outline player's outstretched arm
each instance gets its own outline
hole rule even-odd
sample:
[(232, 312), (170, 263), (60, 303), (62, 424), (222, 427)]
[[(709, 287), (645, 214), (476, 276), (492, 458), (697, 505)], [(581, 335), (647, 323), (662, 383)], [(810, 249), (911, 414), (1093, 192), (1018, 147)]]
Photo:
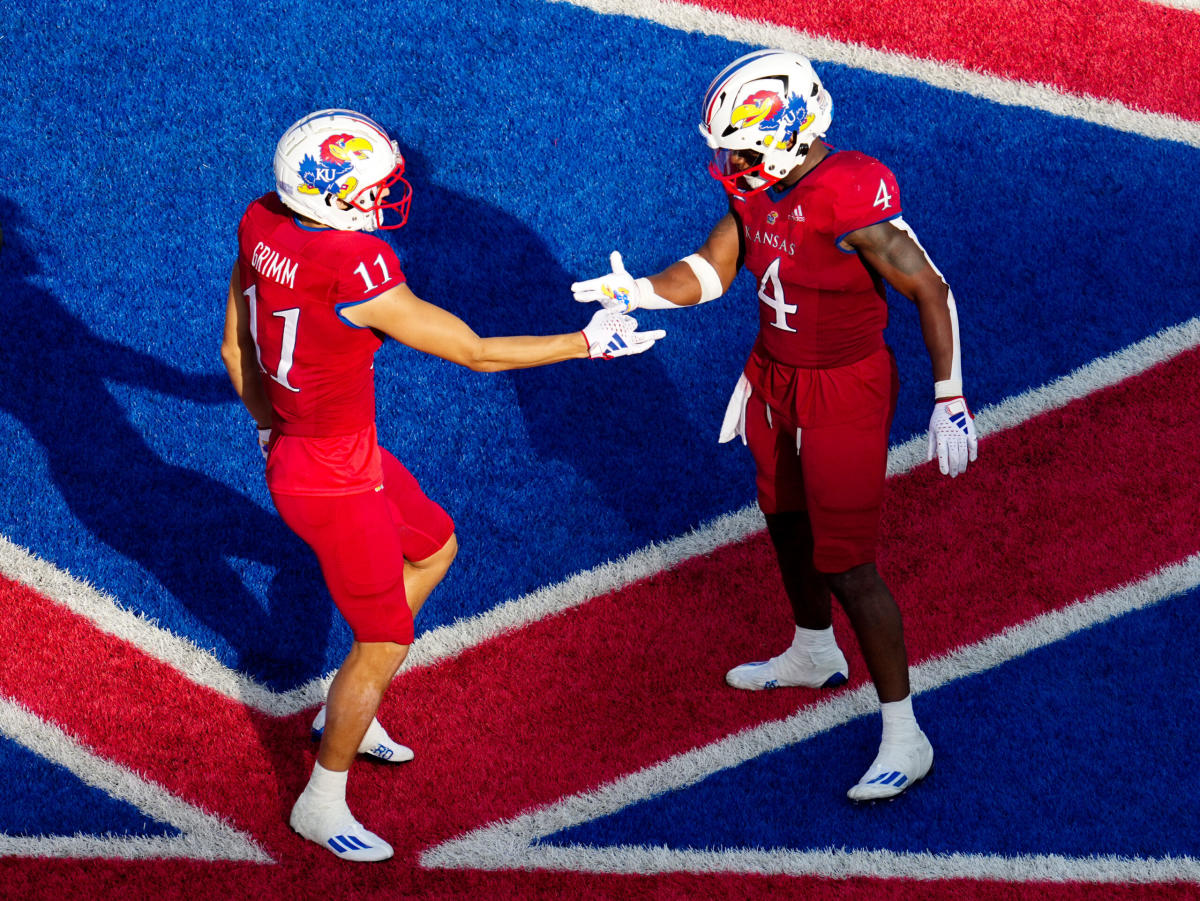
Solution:
[(636, 320), (614, 311), (600, 310), (582, 331), (546, 336), (514, 336), (481, 338), (463, 320), (446, 310), (417, 297), (405, 283), (373, 299), (342, 310), (342, 316), (354, 325), (373, 328), (413, 348), (479, 371), (499, 371), (548, 365), (570, 359), (609, 358), (644, 352), (666, 334), (662, 331), (637, 332)]
[(621, 254), (614, 250), (610, 256), (610, 271), (598, 277), (573, 283), (571, 287), (575, 299), (580, 302), (598, 302), (605, 308), (627, 313), (637, 309), (669, 309), (682, 306), (691, 306), (717, 298), (727, 290), (737, 273), (740, 247), (736, 220), (728, 213), (715, 227), (698, 251), (672, 264), (662, 271), (649, 277), (635, 278), (626, 271)]

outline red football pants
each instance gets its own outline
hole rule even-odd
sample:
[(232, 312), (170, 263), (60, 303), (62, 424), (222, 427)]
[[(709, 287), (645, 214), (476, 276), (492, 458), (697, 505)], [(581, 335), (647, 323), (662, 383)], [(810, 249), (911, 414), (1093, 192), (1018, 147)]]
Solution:
[(856, 363), (832, 369), (799, 369), (753, 355), (745, 370), (753, 388), (746, 410), (746, 441), (755, 459), (758, 502), (764, 513), (808, 511), (815, 539), (814, 564), (820, 572), (839, 573), (875, 559), (887, 459), (889, 431), (898, 393), (896, 362), (889, 349), (884, 348)]
[(403, 578), (405, 560), (423, 560), (442, 548), (455, 531), (449, 514), (424, 494), (416, 479), (393, 455), (381, 448), (384, 484), (377, 490), (347, 495), (271, 495), (282, 520), (315, 551), (329, 592), (359, 642), (391, 642), (408, 645), (414, 640), (414, 620), (406, 599)]

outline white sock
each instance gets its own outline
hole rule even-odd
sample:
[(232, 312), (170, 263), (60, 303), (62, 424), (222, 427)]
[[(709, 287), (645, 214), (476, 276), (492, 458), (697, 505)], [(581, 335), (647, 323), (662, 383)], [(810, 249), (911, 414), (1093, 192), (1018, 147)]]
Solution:
[(793, 641), (789, 649), (789, 654), (795, 652), (798, 658), (807, 664), (811, 655), (820, 655), (838, 651), (832, 625), (824, 629), (815, 630), (806, 629), (796, 626)]
[(915, 738), (920, 730), (913, 711), (911, 694), (900, 701), (881, 703), (882, 727), (882, 742), (906, 742)]
[(345, 805), (348, 771), (329, 771), (316, 761), (305, 791), (315, 802), (323, 805), (328, 804), (336, 804)]

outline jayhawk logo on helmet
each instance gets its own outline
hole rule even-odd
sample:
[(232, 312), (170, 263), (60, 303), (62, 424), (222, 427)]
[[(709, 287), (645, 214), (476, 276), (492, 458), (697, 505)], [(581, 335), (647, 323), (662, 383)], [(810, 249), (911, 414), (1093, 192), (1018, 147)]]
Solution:
[(777, 92), (769, 90), (760, 90), (747, 97), (731, 114), (731, 125), (743, 128), (752, 127), (761, 124), (777, 115), (783, 108), (783, 100)]
[(786, 100), (773, 90), (759, 90), (749, 95), (730, 114), (730, 129), (759, 128), (764, 134), (764, 145), (771, 147), (776, 132), (782, 131), (780, 143), (786, 145), (800, 132), (809, 126), (815, 118), (809, 110), (805, 97), (789, 94)]
[(320, 160), (316, 159), (310, 154), (304, 156), (299, 167), (299, 175), (303, 182), (297, 187), (301, 193), (310, 194), (336, 193), (340, 198), (352, 192), (359, 181), (351, 175), (343, 185), (339, 182), (354, 170), (354, 160), (369, 159), (373, 149), (371, 143), (364, 138), (348, 134), (338, 134), (326, 138), (320, 145)]

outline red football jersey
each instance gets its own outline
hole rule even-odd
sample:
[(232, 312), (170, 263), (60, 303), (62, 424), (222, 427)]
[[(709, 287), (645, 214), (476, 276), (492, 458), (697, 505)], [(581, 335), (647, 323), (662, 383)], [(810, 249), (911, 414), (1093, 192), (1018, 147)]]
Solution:
[(837, 243), (849, 232), (900, 216), (900, 197), (894, 174), (880, 162), (859, 152), (831, 150), (829, 155), (795, 185), (779, 193), (770, 188), (734, 202), (733, 211), (742, 224), (745, 252), (744, 266), (757, 277), (760, 317), (758, 349), (777, 361), (802, 368), (831, 368), (857, 362), (883, 346), (882, 333), (888, 322), (883, 283), (877, 283), (855, 253), (842, 250)]
[(395, 252), (383, 239), (369, 233), (305, 227), (273, 192), (250, 204), (238, 229), (240, 282), (249, 306), (259, 365), (273, 411), (273, 426), (288, 446), (289, 466), (273, 450), (267, 477), (273, 489), (322, 494), (363, 490), (379, 483), (379, 461), (374, 439), (375, 405), (373, 356), (383, 342), (371, 329), (358, 327), (339, 316), (344, 307), (370, 300), (405, 280)]

